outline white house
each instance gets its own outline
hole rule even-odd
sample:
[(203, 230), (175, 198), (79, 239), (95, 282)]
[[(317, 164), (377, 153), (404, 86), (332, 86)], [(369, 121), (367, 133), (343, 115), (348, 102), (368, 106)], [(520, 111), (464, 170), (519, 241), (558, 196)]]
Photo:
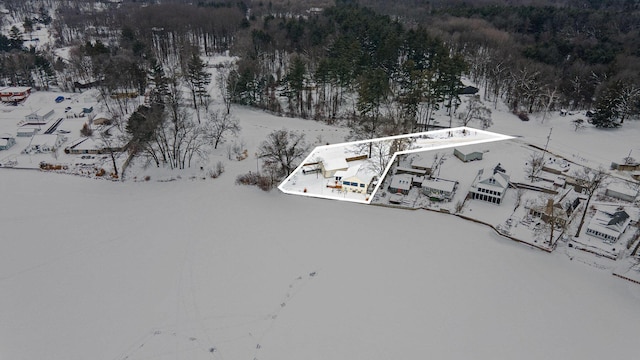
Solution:
[(413, 180), (412, 176), (408, 174), (396, 174), (391, 178), (391, 182), (388, 188), (389, 191), (393, 193), (404, 194), (408, 194), (411, 188)]
[(38, 134), (33, 136), (30, 143), (24, 151), (27, 153), (41, 153), (52, 152), (62, 145), (66, 139), (65, 137), (59, 134), (58, 135), (50, 134)]
[(55, 112), (53, 109), (39, 109), (25, 116), (25, 121), (28, 123), (36, 123), (43, 124), (49, 121), (53, 116)]
[(441, 179), (427, 179), (422, 182), (421, 187), (424, 194), (429, 197), (441, 200), (450, 201), (453, 197), (457, 185), (456, 181)]
[(606, 188), (605, 195), (618, 199), (630, 202), (634, 202), (638, 194), (638, 191), (629, 187), (622, 183), (612, 183)]
[(342, 170), (336, 171), (335, 176), (336, 180), (341, 184), (343, 190), (352, 192), (361, 193), (366, 193), (370, 183), (373, 177), (373, 174), (369, 172), (363, 167), (359, 165), (349, 167), (347, 170)]
[(343, 171), (348, 170), (349, 166), (345, 158), (329, 158), (325, 159), (320, 159), (320, 166), (322, 173), (325, 178), (329, 178), (334, 177), (337, 171)]
[(489, 202), (496, 204), (501, 204), (504, 198), (507, 189), (509, 185), (509, 176), (504, 173), (500, 167), (500, 165), (498, 165), (489, 176), (483, 176), (483, 170), (481, 170), (472, 185), (469, 193), (471, 198)]
[(633, 219), (624, 207), (612, 206), (597, 206), (595, 214), (587, 226), (586, 234), (600, 238), (608, 242), (613, 243), (617, 241), (629, 225)]

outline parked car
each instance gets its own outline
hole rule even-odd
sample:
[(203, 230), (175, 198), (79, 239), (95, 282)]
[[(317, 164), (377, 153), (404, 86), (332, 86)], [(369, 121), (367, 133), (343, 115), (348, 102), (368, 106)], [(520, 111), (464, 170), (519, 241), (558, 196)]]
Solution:
[(64, 101), (65, 99), (65, 97), (63, 96), (59, 96), (57, 97), (56, 97), (55, 101), (56, 103), (60, 103)]

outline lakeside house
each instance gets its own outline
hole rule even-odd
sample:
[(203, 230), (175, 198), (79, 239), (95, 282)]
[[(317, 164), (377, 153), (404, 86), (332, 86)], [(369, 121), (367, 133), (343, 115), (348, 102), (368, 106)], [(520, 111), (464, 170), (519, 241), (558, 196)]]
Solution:
[(596, 206), (596, 211), (587, 226), (586, 234), (602, 239), (606, 242), (611, 243), (618, 241), (621, 236), (629, 226), (632, 221), (637, 221), (637, 218), (633, 219), (625, 207), (612, 205), (606, 206)]
[(29, 97), (31, 93), (32, 87), (0, 87), (0, 101), (5, 102), (13, 103), (17, 103), (22, 101)]
[(391, 182), (387, 189), (392, 193), (407, 195), (411, 189), (413, 181), (413, 177), (409, 174), (396, 174), (391, 178)]
[(510, 178), (506, 175), (505, 170), (501, 168), (499, 163), (493, 170), (490, 175), (484, 175), (484, 171), (480, 170), (473, 183), (469, 192), (469, 198), (493, 203), (498, 205), (502, 203), (508, 187)]
[(430, 198), (441, 201), (449, 201), (453, 198), (458, 182), (456, 181), (436, 178), (434, 179), (426, 179), (421, 183), (421, 187), (424, 194)]

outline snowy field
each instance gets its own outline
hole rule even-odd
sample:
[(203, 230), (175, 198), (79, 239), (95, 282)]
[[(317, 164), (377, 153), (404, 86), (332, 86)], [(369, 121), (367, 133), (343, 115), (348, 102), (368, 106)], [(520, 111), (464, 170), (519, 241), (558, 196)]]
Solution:
[(4, 249), (0, 256), (0, 350), (5, 359), (280, 359), (428, 358), (451, 359), (599, 359), (609, 357), (633, 357), (638, 351), (633, 335), (640, 331), (640, 287), (558, 253), (546, 254), (495, 236), (488, 229), (449, 216), (420, 211), (405, 211), (294, 196), (231, 185), (231, 176), (213, 181), (114, 183), (22, 170), (2, 172), (3, 205), (0, 215)]

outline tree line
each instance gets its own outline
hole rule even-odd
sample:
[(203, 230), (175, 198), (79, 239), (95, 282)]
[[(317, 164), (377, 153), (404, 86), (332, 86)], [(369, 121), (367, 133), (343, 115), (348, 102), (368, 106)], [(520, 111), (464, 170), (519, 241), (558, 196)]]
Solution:
[(337, 5), (308, 16), (268, 15), (254, 20), (249, 28), (241, 30), (238, 34), (234, 49), (240, 56), (237, 71), (233, 73), (229, 82), (233, 90), (233, 100), (239, 103), (255, 106), (279, 113), (327, 121), (346, 120), (354, 129), (354, 136), (365, 137), (401, 133), (431, 126), (433, 112), (443, 106), (452, 111), (459, 103), (460, 80), (468, 65), (461, 55), (439, 39), (430, 35), (425, 27), (408, 28), (399, 21), (348, 1), (339, 1)]

